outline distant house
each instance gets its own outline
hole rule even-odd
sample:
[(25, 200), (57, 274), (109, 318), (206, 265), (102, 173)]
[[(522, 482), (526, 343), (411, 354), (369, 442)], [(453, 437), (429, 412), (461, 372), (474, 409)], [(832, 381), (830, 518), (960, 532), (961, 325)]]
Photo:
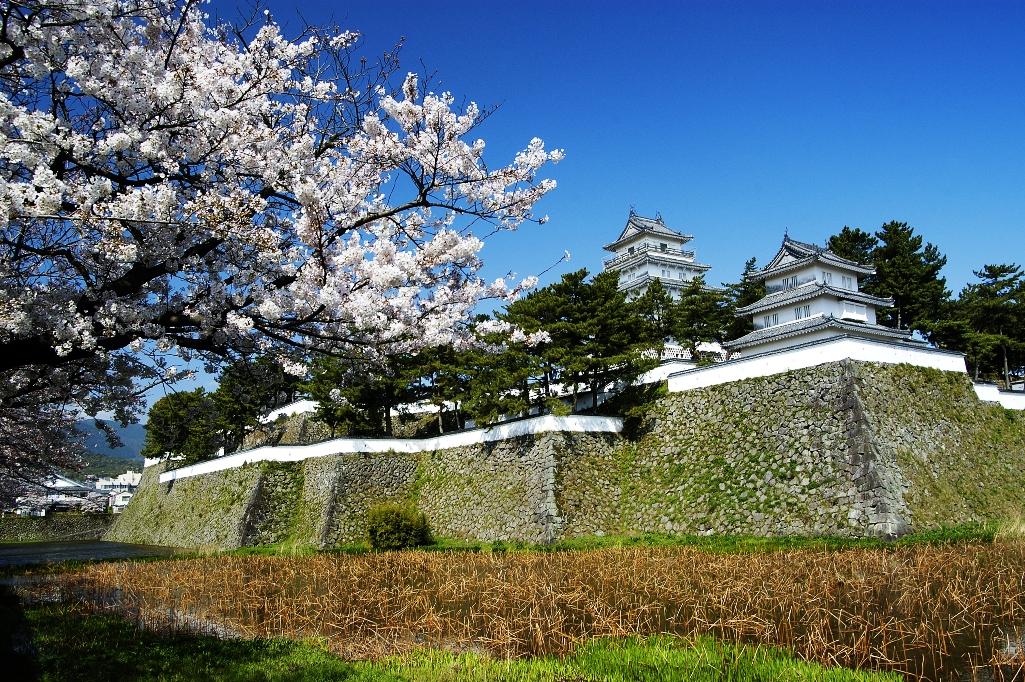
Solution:
[(130, 491), (134, 491), (140, 483), (141, 479), (141, 473), (128, 470), (127, 472), (116, 477), (102, 477), (98, 479), (95, 485), (96, 489), (111, 493), (115, 492)]
[(110, 497), (109, 505), (112, 512), (115, 513), (122, 513), (134, 495), (135, 492), (127, 491), (113, 493)]
[(130, 470), (116, 477), (108, 477), (100, 478), (96, 484), (96, 489), (108, 493), (108, 508), (115, 513), (123, 511), (139, 486), (141, 479), (141, 473)]
[(106, 507), (106, 495), (96, 489), (64, 476), (56, 474), (41, 482), (28, 486), (24, 494), (16, 498), (16, 513), (23, 515), (41, 516), (53, 511), (103, 511)]

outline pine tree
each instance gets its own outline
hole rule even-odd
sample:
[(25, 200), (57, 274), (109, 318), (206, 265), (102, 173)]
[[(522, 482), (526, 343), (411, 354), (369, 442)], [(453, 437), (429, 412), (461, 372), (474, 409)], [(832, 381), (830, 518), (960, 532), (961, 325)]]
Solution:
[(962, 319), (967, 323), (962, 329), (966, 330), (963, 337), (964, 348), (978, 375), (982, 372), (1002, 375), (1006, 386), (1010, 383), (1012, 372), (1019, 375), (1025, 362), (1025, 274), (1017, 264), (985, 265), (974, 273), (981, 281), (966, 286), (959, 297), (958, 304)]
[(723, 290), (709, 288), (705, 284), (703, 276), (695, 277), (683, 290), (673, 310), (673, 335), (678, 343), (689, 348), (693, 357), (701, 363), (702, 358), (698, 348), (699, 344), (705, 342), (720, 342), (724, 340), (734, 317), (727, 301), (727, 293)]
[(647, 341), (660, 350), (672, 337), (671, 320), (671, 313), (674, 303), (673, 298), (665, 288), (660, 279), (655, 278), (647, 287), (644, 293), (634, 300), (633, 304), (644, 323), (644, 334)]
[(611, 384), (629, 384), (643, 372), (657, 365), (655, 357), (645, 357), (644, 351), (651, 348), (644, 331), (644, 324), (636, 306), (627, 302), (625, 293), (619, 290), (618, 272), (607, 271), (599, 274), (593, 279), (586, 291), (585, 324), (589, 332), (584, 348), (586, 352), (586, 375), (592, 395), (592, 408), (597, 407), (598, 394)]
[(260, 416), (270, 410), (293, 400), (299, 384), (298, 378), (285, 372), (279, 363), (269, 358), (240, 358), (223, 369), (218, 379), (218, 387), (211, 396), (216, 406), (219, 425), (224, 434), (226, 452), (231, 452), (241, 447), (248, 430), (258, 424)]
[(914, 229), (904, 222), (891, 221), (883, 225), (876, 234), (879, 244), (872, 252), (872, 262), (876, 269), (875, 284), (866, 290), (876, 295), (889, 296), (894, 299), (894, 307), (878, 310), (879, 323), (902, 329), (913, 329), (928, 334), (941, 322), (945, 301), (949, 299), (949, 292), (946, 288), (946, 280), (939, 275), (947, 260), (935, 246), (929, 243), (923, 244), (922, 236), (914, 234)]
[[(521, 348), (510, 342), (506, 334), (478, 334), (479, 341), (490, 347), (467, 350), (459, 355), (459, 361), (469, 379), (462, 402), (464, 412), (479, 425), (493, 423), (504, 417), (527, 413), (530, 406), (529, 396), (530, 368), (526, 365)], [(477, 323), (487, 321), (488, 316), (479, 316)]]
[(223, 443), (215, 401), (200, 387), (194, 391), (172, 393), (156, 401), (150, 408), (146, 428), (145, 441), (141, 453), (144, 457), (151, 458), (182, 457), (182, 466), (212, 458)]
[(727, 307), (725, 313), (731, 316), (726, 325), (724, 340), (737, 339), (753, 330), (753, 323), (750, 315), (736, 316), (736, 310), (759, 300), (765, 296), (766, 289), (764, 281), (753, 281), (753, 276), (759, 270), (756, 259), (752, 257), (747, 260), (739, 282), (730, 284), (723, 284), (726, 288), (726, 296), (725, 303)]
[[(509, 304), (504, 312), (497, 315), (500, 319), (527, 333), (533, 333), (543, 330), (548, 332), (553, 341), (530, 347), (524, 347), (516, 350), (524, 354), (520, 361), (530, 364), (527, 370), (530, 377), (527, 381), (540, 385), (540, 400), (552, 398), (554, 385), (560, 381), (561, 368), (565, 360), (564, 348), (579, 341), (580, 331), (575, 326), (580, 313), (577, 304), (577, 297), (563, 295), (563, 289), (553, 285), (536, 291), (523, 298)], [(581, 271), (567, 276), (573, 278), (573, 287), (582, 286), (586, 271)]]
[(404, 365), (409, 359), (396, 356), (387, 358), (385, 363), (371, 363), (358, 359), (322, 358), (315, 362), (312, 377), (303, 387), (319, 405), (315, 417), (329, 426), (333, 436), (343, 432), (348, 435), (370, 436), (393, 435), (392, 409), (410, 399), (408, 374)]
[(873, 252), (879, 246), (879, 241), (874, 235), (859, 228), (852, 228), (845, 225), (840, 232), (830, 237), (827, 243), (828, 249), (838, 256), (862, 264), (871, 264), (873, 260)]
[(445, 432), (445, 417), (446, 407), (452, 406), (452, 420), (456, 428), (461, 428), (460, 402), (465, 400), (468, 394), (470, 378), (467, 373), (467, 360), (464, 353), (459, 353), (451, 346), (443, 346), (418, 353), (409, 370), (411, 399), (415, 401), (428, 401), (438, 409), (437, 422), (439, 435)]

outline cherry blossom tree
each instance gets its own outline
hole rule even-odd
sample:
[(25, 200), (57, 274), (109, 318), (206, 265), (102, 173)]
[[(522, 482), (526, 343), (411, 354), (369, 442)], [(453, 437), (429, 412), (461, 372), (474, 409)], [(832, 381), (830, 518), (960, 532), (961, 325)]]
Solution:
[[(209, 359), (253, 352), (376, 356), (462, 341), (460, 324), (483, 297), (510, 297), (532, 282), (483, 281), (479, 254), (486, 234), (545, 219), (534, 214), (535, 203), (556, 185), (539, 174), (563, 155), (535, 138), (505, 166), (489, 167), (475, 130), (487, 114), (472, 102), (457, 107), (452, 94), (428, 92), (414, 73), (399, 79), (395, 53), (372, 60), (359, 57), (359, 34), (314, 27), (291, 39), (267, 16), (247, 27), (213, 24), (195, 0), (9, 0), (0, 7), (0, 466), (44, 460), (54, 436), (68, 432), (71, 416), (112, 410), (122, 422), (138, 415), (140, 382), (167, 379), (169, 357)], [(50, 414), (37, 430), (15, 415)]]

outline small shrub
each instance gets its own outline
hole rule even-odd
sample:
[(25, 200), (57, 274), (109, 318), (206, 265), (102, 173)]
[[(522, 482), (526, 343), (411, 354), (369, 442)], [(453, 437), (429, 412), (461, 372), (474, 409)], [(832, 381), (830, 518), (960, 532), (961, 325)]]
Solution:
[(431, 532), (425, 515), (409, 505), (390, 503), (383, 503), (372, 506), (368, 511), (368, 533), (371, 546), (378, 550), (396, 550), (429, 545), (432, 541)]

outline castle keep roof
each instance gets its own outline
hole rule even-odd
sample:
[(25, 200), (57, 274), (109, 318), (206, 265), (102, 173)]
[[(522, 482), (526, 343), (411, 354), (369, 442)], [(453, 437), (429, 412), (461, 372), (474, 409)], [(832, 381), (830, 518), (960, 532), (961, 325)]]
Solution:
[(631, 210), (626, 225), (617, 239), (613, 242), (604, 246), (604, 250), (613, 251), (625, 243), (646, 235), (664, 237), (668, 238), (681, 244), (688, 242), (693, 239), (693, 236), (672, 230), (664, 222), (660, 214), (653, 218), (643, 217)]
[(760, 281), (785, 274), (790, 271), (800, 269), (815, 263), (820, 263), (832, 266), (838, 269), (866, 275), (874, 274), (874, 268), (840, 257), (823, 247), (795, 240), (785, 235), (779, 253), (761, 270), (751, 275), (749, 279), (753, 281)]

